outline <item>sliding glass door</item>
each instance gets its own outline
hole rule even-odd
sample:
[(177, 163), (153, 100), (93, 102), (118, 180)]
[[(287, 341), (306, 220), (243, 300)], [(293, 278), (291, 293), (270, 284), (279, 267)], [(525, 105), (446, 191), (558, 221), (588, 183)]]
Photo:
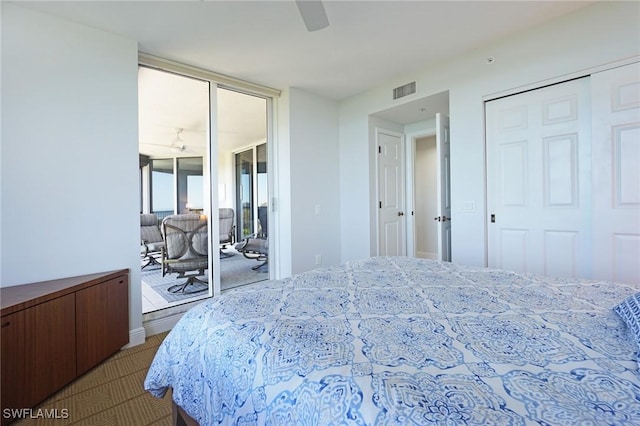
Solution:
[(231, 212), (234, 216), (233, 238), (236, 243), (232, 246), (222, 246), (220, 253), (220, 285), (221, 291), (254, 282), (269, 279), (269, 255), (267, 237), (267, 214), (269, 206), (267, 163), (268, 131), (267, 121), (268, 115), (268, 103), (266, 98), (220, 87), (217, 91), (218, 121), (218, 169), (219, 203), (220, 211)]
[[(155, 249), (156, 262), (141, 270), (143, 313), (165, 309), (210, 296), (213, 292), (208, 237), (211, 220), (210, 213), (211, 195), (205, 183), (212, 174), (209, 160), (210, 96), (210, 82), (156, 69), (140, 66), (139, 71), (139, 156), (148, 160), (147, 166), (141, 163), (141, 224), (149, 225), (155, 217), (160, 241), (144, 242), (142, 251), (145, 255)], [(180, 216), (195, 212), (199, 216)], [(196, 259), (192, 264), (185, 259)], [(145, 228), (144, 234), (152, 232)]]
[[(164, 217), (189, 213), (198, 213), (207, 220), (209, 261), (205, 273), (209, 283), (208, 291), (197, 295), (196, 299), (190, 296), (177, 301), (182, 295), (170, 296), (157, 288), (150, 298), (171, 299), (167, 306), (189, 302), (202, 297), (208, 297), (226, 289), (269, 278), (268, 268), (256, 268), (258, 258), (265, 266), (268, 253), (266, 244), (257, 252), (241, 251), (237, 249), (248, 238), (259, 235), (266, 242), (267, 214), (269, 207), (267, 160), (271, 98), (278, 92), (268, 88), (262, 88), (263, 94), (255, 94), (256, 85), (246, 86), (241, 82), (165, 60), (141, 54), (139, 73), (140, 185), (141, 189), (140, 214), (156, 214), (160, 226)], [(145, 306), (147, 289), (143, 284), (143, 311), (148, 312), (159, 309)], [(161, 277), (169, 275), (160, 270)], [(227, 86), (218, 81), (220, 76)], [(143, 270), (143, 275), (153, 268)]]

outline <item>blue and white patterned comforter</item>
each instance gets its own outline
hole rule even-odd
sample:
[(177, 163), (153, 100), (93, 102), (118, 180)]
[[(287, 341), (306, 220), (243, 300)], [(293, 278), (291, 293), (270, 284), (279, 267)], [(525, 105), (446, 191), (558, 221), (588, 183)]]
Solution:
[(375, 258), (304, 273), (284, 280), (263, 282), (233, 290), (190, 309), (162, 343), (146, 377), (145, 388), (159, 398), (171, 387), (174, 401), (202, 425), (321, 425), (338, 424), (371, 425), (477, 424), (506, 425), (543, 424), (640, 425), (640, 378), (637, 361), (637, 348), (626, 325), (610, 308), (639, 289), (624, 284), (547, 278), (403, 257), (399, 258)]

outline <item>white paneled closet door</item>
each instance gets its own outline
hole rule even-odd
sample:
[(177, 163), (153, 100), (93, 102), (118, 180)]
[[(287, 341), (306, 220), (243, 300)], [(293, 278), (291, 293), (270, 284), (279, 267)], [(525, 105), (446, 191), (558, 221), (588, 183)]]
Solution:
[(593, 74), (591, 78), (592, 96), (592, 145), (593, 167), (593, 278), (632, 283), (640, 283), (640, 64), (637, 63)]
[(591, 275), (591, 230), (590, 215), (591, 177), (589, 98), (589, 78), (583, 78), (495, 100), (486, 103), (487, 137), (488, 257), (490, 267), (555, 276), (571, 277)]
[(640, 283), (640, 65), (637, 63), (592, 74), (587, 77), (487, 102), (486, 109), (488, 239), (488, 266), (517, 271), (542, 273), (550, 276), (590, 278), (632, 283)]

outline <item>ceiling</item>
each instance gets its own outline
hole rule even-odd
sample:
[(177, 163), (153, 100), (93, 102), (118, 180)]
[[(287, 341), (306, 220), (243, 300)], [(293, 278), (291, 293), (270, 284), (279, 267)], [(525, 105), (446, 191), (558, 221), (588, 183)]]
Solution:
[[(20, 5), (138, 40), (139, 51), (278, 89), (294, 87), (339, 101), (393, 79), (425, 69), (434, 64), (589, 5), (594, 0), (546, 1), (406, 1), (327, 0), (323, 2), (330, 25), (319, 31), (307, 32), (294, 0), (270, 1), (182, 1), (17, 1)], [(153, 136), (145, 136), (141, 124), (141, 140), (159, 140), (162, 131), (170, 146), (177, 128), (184, 128), (183, 137), (206, 132), (205, 124), (197, 119), (184, 117), (180, 120), (160, 120), (161, 113), (170, 116), (172, 111), (164, 111), (148, 121), (158, 123)], [(413, 117), (432, 105), (412, 104), (403, 107), (413, 114), (410, 121), (418, 121)], [(408, 117), (397, 109), (379, 113), (384, 119)], [(442, 103), (445, 98), (437, 96), (428, 102)], [(235, 143), (229, 138), (228, 145), (243, 143), (239, 134)], [(239, 130), (228, 129), (227, 134), (231, 135)]]
[(324, 1), (330, 26), (315, 32), (307, 32), (294, 0), (271, 1), (31, 1), (19, 2), (22, 6), (42, 11), (137, 40), (141, 51), (278, 89), (296, 87), (336, 100), (343, 99), (411, 71), (424, 69), (432, 64), (463, 53), (521, 30), (537, 25), (578, 9), (593, 1), (343, 1)]
[[(138, 76), (138, 112), (140, 153), (154, 158), (205, 156), (209, 130), (209, 84), (204, 81), (140, 66)], [(249, 95), (222, 88), (216, 90), (217, 104), (217, 140), (219, 152), (229, 152), (264, 141), (266, 137), (267, 106), (264, 98)]]

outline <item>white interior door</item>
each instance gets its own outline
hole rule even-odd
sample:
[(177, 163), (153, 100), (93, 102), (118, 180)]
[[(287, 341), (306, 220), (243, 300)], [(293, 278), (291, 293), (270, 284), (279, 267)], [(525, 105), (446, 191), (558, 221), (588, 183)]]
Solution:
[(594, 119), (592, 124), (593, 184), (594, 195), (593, 204), (593, 278), (632, 283), (640, 283), (640, 64), (637, 63), (591, 75), (592, 86), (591, 107)]
[(436, 113), (436, 146), (437, 166), (436, 164), (437, 186), (438, 215), (435, 219), (438, 223), (438, 254), (439, 260), (451, 261), (451, 206), (450, 183), (450, 148), (449, 125), (449, 118), (441, 113)]
[(590, 234), (591, 176), (589, 93), (589, 78), (583, 78), (495, 100), (486, 103), (488, 242), (488, 262), (490, 267), (526, 272), (540, 273), (552, 276), (589, 277), (591, 266)]
[(404, 144), (402, 135), (388, 130), (376, 129), (376, 136), (378, 151), (378, 230), (378, 254), (382, 256), (402, 256), (406, 254), (405, 236), (404, 193), (405, 189), (404, 182)]

